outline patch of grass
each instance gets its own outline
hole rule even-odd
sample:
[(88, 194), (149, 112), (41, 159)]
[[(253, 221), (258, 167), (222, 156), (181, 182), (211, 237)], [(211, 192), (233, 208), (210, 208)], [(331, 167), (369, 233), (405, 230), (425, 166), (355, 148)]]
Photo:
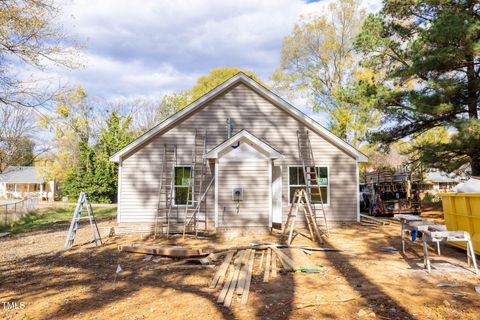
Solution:
[[(5, 232), (10, 232), (11, 234), (15, 234), (29, 232), (44, 228), (45, 228), (59, 222), (71, 222), (75, 208), (74, 206), (66, 206), (64, 207), (52, 207), (39, 209), (25, 216), (18, 221), (8, 226), (1, 226), (0, 231)], [(114, 207), (101, 207), (97, 208), (93, 208), (96, 219), (111, 218), (115, 217), (117, 209)], [(86, 216), (86, 212), (81, 216)]]

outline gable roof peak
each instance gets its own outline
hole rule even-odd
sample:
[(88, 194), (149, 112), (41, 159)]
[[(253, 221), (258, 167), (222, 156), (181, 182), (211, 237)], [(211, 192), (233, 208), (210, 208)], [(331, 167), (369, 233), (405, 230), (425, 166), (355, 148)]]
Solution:
[(142, 135), (125, 147), (110, 157), (110, 161), (119, 162), (122, 156), (134, 150), (151, 139), (159, 133), (165, 131), (174, 126), (177, 121), (181, 120), (190, 115), (196, 110), (215, 98), (227, 91), (239, 82), (243, 83), (251, 89), (281, 109), (285, 111), (291, 116), (304, 124), (328, 141), (352, 156), (359, 162), (367, 162), (368, 158), (360, 151), (328, 130), (317, 122), (273, 92), (241, 71), (239, 72), (216, 87), (181, 110), (154, 127)]

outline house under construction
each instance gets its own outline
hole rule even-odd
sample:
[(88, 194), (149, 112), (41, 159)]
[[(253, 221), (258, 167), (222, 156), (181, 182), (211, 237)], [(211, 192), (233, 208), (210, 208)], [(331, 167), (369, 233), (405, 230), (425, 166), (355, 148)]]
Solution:
[(359, 221), (358, 185), (358, 163), (367, 161), (366, 156), (272, 92), (243, 73), (239, 73), (141, 136), (111, 157), (111, 161), (119, 163), (118, 192), (118, 223), (121, 230), (162, 233), (193, 232), (245, 228), (270, 228), (285, 224), (290, 206), (296, 190), (305, 188), (319, 226), (327, 223)]

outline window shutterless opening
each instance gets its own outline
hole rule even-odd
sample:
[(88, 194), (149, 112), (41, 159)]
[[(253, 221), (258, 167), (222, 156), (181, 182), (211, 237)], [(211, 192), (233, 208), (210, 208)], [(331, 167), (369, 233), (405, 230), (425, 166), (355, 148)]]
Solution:
[[(187, 205), (187, 198), (188, 188), (190, 180), (191, 170), (192, 170), (191, 166), (176, 166), (174, 170), (174, 178), (173, 201), (173, 205), (179, 206), (183, 205)], [(190, 195), (189, 199), (192, 203), (193, 190), (190, 190)]]
[[(307, 188), (305, 181), (304, 174), (302, 166), (289, 166), (289, 204), (293, 200), (294, 194), (297, 189), (303, 189)], [(319, 183), (324, 206), (329, 204), (329, 168), (326, 166), (316, 166), (315, 170), (316, 170)], [(313, 204), (320, 203), (320, 195), (313, 194), (311, 199)], [(312, 193), (316, 193), (315, 191)]]

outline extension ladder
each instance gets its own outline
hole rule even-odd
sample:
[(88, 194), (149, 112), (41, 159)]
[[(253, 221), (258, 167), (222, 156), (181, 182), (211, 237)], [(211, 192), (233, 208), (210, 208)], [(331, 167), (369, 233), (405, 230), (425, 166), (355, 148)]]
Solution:
[(154, 233), (154, 239), (160, 233), (166, 233), (167, 238), (169, 236), (170, 232), (171, 217), (174, 193), (175, 168), (177, 164), (177, 149), (176, 145), (170, 146), (165, 144), (163, 147), (162, 157), (158, 190), (158, 195), (157, 210), (155, 218)]
[(315, 220), (318, 218), (323, 219), (324, 234), (328, 236), (328, 228), (326, 215), (324, 207), (324, 202), (317, 170), (309, 136), (308, 131), (304, 132), (297, 131), (297, 137), (299, 152), (299, 157), (302, 163), (303, 172), (306, 188), (306, 192), (309, 202), (312, 203), (312, 197), (319, 197), (320, 210), (317, 213), (316, 207), (312, 206), (313, 215)]

